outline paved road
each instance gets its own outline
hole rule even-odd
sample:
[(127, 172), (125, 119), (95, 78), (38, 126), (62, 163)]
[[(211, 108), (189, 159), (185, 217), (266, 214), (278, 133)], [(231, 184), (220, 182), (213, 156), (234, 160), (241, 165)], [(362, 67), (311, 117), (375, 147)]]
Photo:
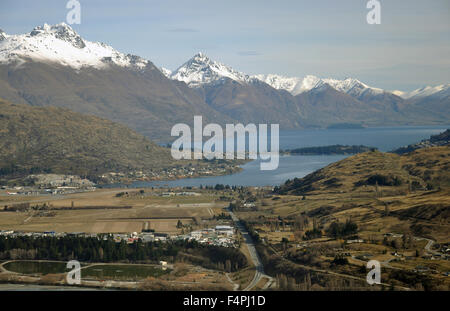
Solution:
[(253, 262), (256, 269), (254, 277), (248, 286), (242, 290), (247, 291), (252, 290), (260, 281), (264, 277), (269, 280), (264, 287), (266, 288), (273, 282), (273, 278), (265, 274), (263, 264), (256, 250), (255, 245), (250, 235), (238, 218), (229, 208), (228, 210), (231, 216), (237, 227), (241, 233), (247, 246), (250, 256)]

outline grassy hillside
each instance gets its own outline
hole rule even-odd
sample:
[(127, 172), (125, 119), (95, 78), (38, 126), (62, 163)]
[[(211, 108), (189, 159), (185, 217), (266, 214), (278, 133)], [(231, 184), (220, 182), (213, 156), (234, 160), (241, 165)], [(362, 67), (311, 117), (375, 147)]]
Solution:
[(2, 175), (45, 172), (81, 174), (86, 175), (114, 171), (126, 171), (134, 169), (153, 170), (174, 165), (169, 150), (158, 146), (139, 134), (120, 124), (93, 116), (84, 115), (61, 108), (51, 107), (39, 108), (26, 105), (19, 105), (0, 100), (0, 167)]
[(400, 155), (375, 151), (358, 154), (335, 163), (299, 179), (289, 180), (277, 190), (280, 194), (289, 194), (300, 195), (310, 193), (374, 191), (380, 190), (399, 193), (414, 190), (436, 189), (440, 187), (448, 187), (450, 183), (450, 177), (448, 173), (450, 169), (450, 146), (420, 149), (406, 155)]

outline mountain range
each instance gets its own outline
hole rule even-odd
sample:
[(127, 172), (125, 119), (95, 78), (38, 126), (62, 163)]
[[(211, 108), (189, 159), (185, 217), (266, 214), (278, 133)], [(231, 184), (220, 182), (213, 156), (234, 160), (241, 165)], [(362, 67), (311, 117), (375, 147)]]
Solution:
[(91, 114), (121, 123), (155, 140), (167, 140), (173, 125), (180, 122), (187, 123), (196, 115), (202, 115), (205, 121), (222, 120), (229, 123), (233, 120), (215, 110), (205, 103), (199, 94), (185, 84), (167, 79), (154, 64), (137, 56), (121, 53), (106, 44), (90, 42), (81, 38), (71, 27), (63, 23), (58, 25), (37, 27), (28, 34), (18, 35), (7, 35), (1, 32), (0, 51), (0, 98), (19, 104), (28, 104), (34, 106), (56, 106), (70, 109), (80, 113)]
[(450, 118), (450, 85), (430, 86), (411, 92), (389, 91), (369, 86), (354, 78), (341, 80), (312, 76), (287, 78), (276, 74), (258, 75), (248, 75), (211, 59), (203, 53), (198, 53), (174, 71), (157, 67), (150, 61), (136, 55), (124, 54), (103, 43), (86, 41), (68, 25), (63, 23), (56, 25), (45, 25), (34, 28), (29, 34), (9, 35), (0, 30), (0, 97), (16, 103), (37, 106), (56, 106), (109, 119), (124, 124), (154, 140), (164, 142), (171, 140), (170, 129), (176, 123), (192, 124), (194, 115), (203, 115), (204, 122), (227, 123), (279, 123), (282, 129), (296, 129), (308, 127), (325, 127), (333, 124), (352, 123), (366, 126), (440, 124), (447, 123)]

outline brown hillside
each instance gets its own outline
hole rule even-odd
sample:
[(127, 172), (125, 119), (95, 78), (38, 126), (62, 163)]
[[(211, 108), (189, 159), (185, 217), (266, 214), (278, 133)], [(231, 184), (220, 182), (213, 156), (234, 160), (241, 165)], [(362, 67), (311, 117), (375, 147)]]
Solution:
[(412, 190), (428, 190), (446, 187), (450, 186), (450, 146), (421, 149), (405, 155), (399, 155), (375, 151), (355, 155), (330, 165), (299, 179), (289, 180), (277, 190), (280, 194), (287, 194), (302, 195), (308, 193), (345, 192), (385, 191), (395, 193), (405, 193)]
[(28, 105), (19, 105), (0, 100), (0, 167), (3, 171), (3, 175), (11, 171), (28, 173), (47, 172), (83, 174), (94, 174), (109, 171), (126, 171), (132, 169), (140, 169), (151, 170), (173, 165), (169, 150), (158, 146), (143, 136), (118, 123), (92, 116), (79, 114), (62, 108), (50, 107), (32, 107)]

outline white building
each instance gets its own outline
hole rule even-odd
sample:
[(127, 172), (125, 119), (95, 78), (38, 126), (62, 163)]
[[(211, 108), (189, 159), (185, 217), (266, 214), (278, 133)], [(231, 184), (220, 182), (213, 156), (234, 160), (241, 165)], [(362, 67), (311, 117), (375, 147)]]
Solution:
[(234, 228), (230, 226), (226, 225), (219, 225), (215, 227), (215, 229), (217, 234), (221, 234), (227, 236), (233, 236), (234, 232)]

